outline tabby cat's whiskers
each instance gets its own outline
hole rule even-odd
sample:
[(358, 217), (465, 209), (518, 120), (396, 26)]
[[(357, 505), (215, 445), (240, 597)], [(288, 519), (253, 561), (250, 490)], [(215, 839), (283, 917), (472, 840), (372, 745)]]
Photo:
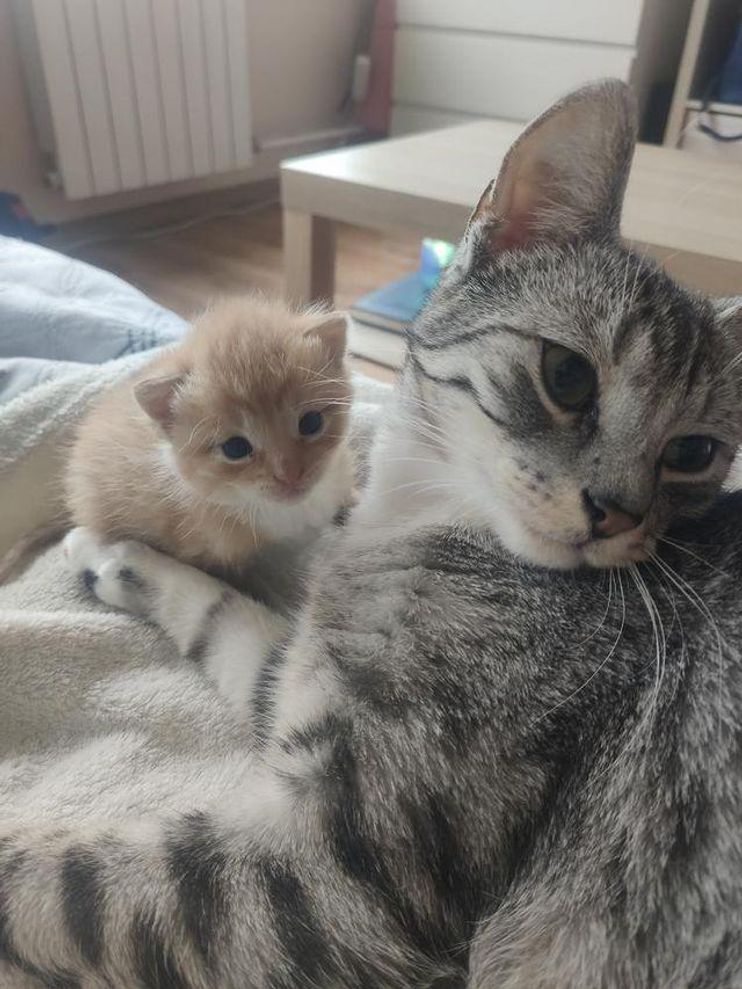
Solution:
[[(624, 593), (620, 570), (612, 569), (610, 573), (612, 579), (615, 572), (621, 596), (622, 614), (620, 626), (615, 639), (605, 657), (587, 678), (584, 682), (558, 703), (535, 719), (532, 724), (537, 724), (571, 701), (594, 680), (597, 675), (606, 667), (617, 650), (625, 627), (626, 617), (626, 609)], [(608, 605), (600, 625), (593, 634), (597, 633), (602, 626), (611, 604), (611, 593), (613, 584), (611, 580), (608, 593)], [(582, 642), (588, 641), (591, 636)]]
[(645, 606), (651, 622), (655, 652), (655, 682), (651, 700), (646, 713), (649, 728), (651, 726), (659, 705), (661, 688), (665, 673), (665, 668), (667, 653), (667, 642), (664, 627), (659, 609), (641, 573), (636, 565), (632, 564), (629, 568), (629, 573)]
[(656, 554), (651, 554), (651, 560), (666, 576), (678, 590), (696, 609), (711, 627), (716, 641), (717, 663), (717, 697), (718, 731), (720, 737), (722, 730), (722, 706), (724, 675), (724, 640), (716, 620), (705, 602), (696, 589), (662, 558)]

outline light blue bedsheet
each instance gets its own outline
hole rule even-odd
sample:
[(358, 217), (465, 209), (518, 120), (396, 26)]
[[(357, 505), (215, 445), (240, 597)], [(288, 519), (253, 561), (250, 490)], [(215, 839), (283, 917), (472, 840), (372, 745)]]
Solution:
[(9, 401), (34, 385), (76, 372), (80, 364), (99, 364), (176, 341), (182, 334), (186, 324), (175, 314), (154, 303), (139, 291), (115, 276), (42, 247), (11, 238), (0, 237), (0, 404)]

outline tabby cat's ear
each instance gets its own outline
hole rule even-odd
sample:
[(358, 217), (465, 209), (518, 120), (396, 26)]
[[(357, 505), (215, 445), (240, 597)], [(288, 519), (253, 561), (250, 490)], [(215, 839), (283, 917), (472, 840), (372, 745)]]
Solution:
[(165, 429), (172, 425), (173, 417), (174, 400), (186, 377), (183, 373), (141, 380), (134, 387), (134, 395), (139, 405), (153, 421)]
[(735, 328), (738, 332), (742, 332), (742, 296), (736, 296), (732, 297), (716, 297), (711, 300), (719, 324)]
[[(727, 339), (733, 341), (739, 349), (740, 359), (742, 361), (742, 296), (735, 297), (718, 297), (711, 300), (715, 313), (717, 325)], [(733, 365), (736, 369), (735, 373), (738, 377), (739, 369), (739, 364), (736, 360)]]
[(633, 98), (627, 86), (618, 80), (607, 80), (577, 90), (549, 109), (525, 130), (506, 155), (499, 175), (484, 192), (470, 220), (467, 235), (487, 252), (496, 252), (546, 242), (566, 243), (584, 239), (618, 238), (621, 208), (636, 138), (636, 116)]
[(305, 336), (315, 336), (320, 340), (330, 356), (337, 361), (341, 361), (345, 354), (347, 333), (347, 318), (343, 312), (330, 312), (321, 317), (305, 331)]

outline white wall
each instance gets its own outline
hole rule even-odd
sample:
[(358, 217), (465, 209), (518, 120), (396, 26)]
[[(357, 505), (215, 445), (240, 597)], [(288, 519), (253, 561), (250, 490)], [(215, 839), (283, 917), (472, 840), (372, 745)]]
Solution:
[[(248, 0), (251, 85), (254, 133), (258, 141), (303, 135), (339, 124), (337, 113), (349, 76), (353, 48), (363, 0)], [(251, 169), (202, 180), (192, 180), (156, 188), (69, 203), (61, 192), (46, 187), (28, 110), (17, 46), (11, 0), (0, 0), (0, 190), (18, 192), (36, 220), (60, 222), (216, 188), (227, 187), (266, 177), (275, 171), (279, 152), (259, 152)]]

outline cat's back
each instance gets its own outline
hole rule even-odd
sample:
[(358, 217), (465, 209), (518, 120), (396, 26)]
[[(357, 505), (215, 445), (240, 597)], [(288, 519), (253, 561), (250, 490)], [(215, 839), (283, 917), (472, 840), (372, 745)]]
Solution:
[(704, 972), (737, 973), (742, 967), (742, 661), (742, 495), (726, 496), (708, 516), (673, 531), (659, 556), (649, 564), (617, 571), (554, 572), (523, 565), (479, 534), (447, 528), (407, 534), (403, 531), (341, 533), (316, 607), (321, 615), (327, 653), (362, 719), (383, 725), (380, 731), (392, 738), (400, 777), (410, 786), (413, 756), (418, 786), (451, 799), (461, 815), (461, 841), (478, 852), (468, 860), (470, 889), (489, 888), (501, 904), (476, 951), (476, 986), (734, 985), (730, 980), (703, 981)]
[[(462, 815), (462, 842), (479, 851), (478, 883), (491, 889), (488, 924), (474, 947), (471, 985), (488, 989), (644, 986), (734, 987), (742, 967), (742, 494), (723, 497), (708, 515), (673, 528), (655, 559), (641, 566), (609, 571), (554, 572), (523, 565), (477, 534), (452, 529), (351, 540), (341, 548), (324, 604), (330, 656), (349, 643), (332, 639), (341, 614), (352, 615), (354, 661), (340, 672), (363, 708), (381, 711), (386, 724), (425, 733), (424, 756), (417, 769), (430, 792), (452, 794)], [(513, 808), (531, 808), (526, 823)]]

